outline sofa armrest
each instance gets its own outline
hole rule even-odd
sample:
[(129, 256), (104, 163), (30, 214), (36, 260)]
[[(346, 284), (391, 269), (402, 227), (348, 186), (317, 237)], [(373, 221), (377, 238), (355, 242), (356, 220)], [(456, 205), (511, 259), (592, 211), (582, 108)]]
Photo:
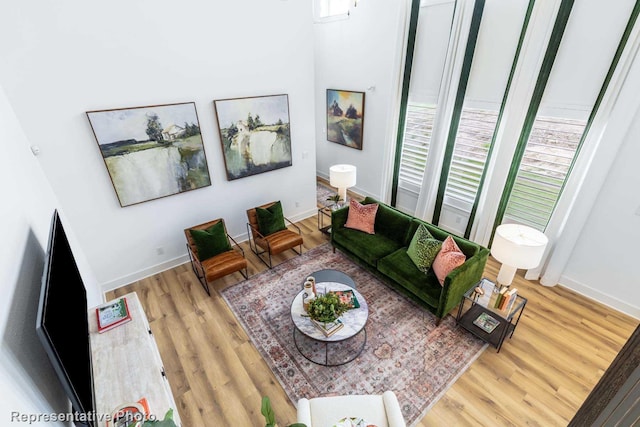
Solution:
[(385, 391), (383, 395), (383, 400), (387, 416), (389, 427), (406, 427), (406, 424), (402, 415), (401, 409), (399, 403), (395, 394), (393, 391)]
[(343, 228), (347, 221), (349, 209), (350, 207), (346, 206), (334, 211), (332, 211), (331, 217), (331, 224), (332, 230), (336, 230), (340, 228)]
[(309, 427), (312, 427), (311, 420), (311, 413), (310, 404), (309, 400), (305, 398), (298, 399), (297, 410), (297, 422), (302, 423)]
[(452, 271), (445, 279), (440, 299), (440, 303), (436, 315), (438, 318), (442, 318), (460, 303), (464, 294), (476, 283), (482, 278), (484, 270), (490, 252), (487, 248), (481, 247), (477, 253), (465, 261), (465, 263)]

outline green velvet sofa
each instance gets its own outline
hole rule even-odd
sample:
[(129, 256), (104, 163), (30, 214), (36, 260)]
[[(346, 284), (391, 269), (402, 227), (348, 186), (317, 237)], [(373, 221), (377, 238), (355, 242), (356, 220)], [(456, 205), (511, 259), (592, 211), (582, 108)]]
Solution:
[(375, 221), (375, 235), (344, 227), (348, 216), (349, 206), (332, 212), (331, 241), (334, 250), (338, 249), (382, 279), (386, 283), (407, 295), (435, 314), (438, 323), (461, 301), (463, 294), (481, 279), (489, 253), (488, 249), (463, 238), (451, 235), (466, 258), (464, 264), (449, 272), (442, 286), (432, 269), (425, 274), (419, 270), (407, 254), (407, 250), (414, 234), (420, 224), (424, 224), (436, 239), (444, 241), (449, 233), (433, 225), (403, 213), (387, 205), (367, 197), (362, 204), (379, 203)]

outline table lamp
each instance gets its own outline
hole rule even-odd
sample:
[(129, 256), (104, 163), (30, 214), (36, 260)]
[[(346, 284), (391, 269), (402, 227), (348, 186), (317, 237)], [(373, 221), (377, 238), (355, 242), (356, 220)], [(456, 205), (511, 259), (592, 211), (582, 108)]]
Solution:
[(330, 185), (334, 187), (338, 188), (338, 194), (342, 200), (347, 201), (347, 188), (354, 186), (356, 183), (356, 167), (352, 165), (342, 164), (330, 166)]
[(549, 239), (541, 232), (530, 227), (519, 224), (503, 224), (497, 227), (491, 249), (491, 255), (502, 264), (498, 274), (497, 281), (500, 286), (510, 286), (518, 268), (528, 269), (537, 267), (541, 261)]

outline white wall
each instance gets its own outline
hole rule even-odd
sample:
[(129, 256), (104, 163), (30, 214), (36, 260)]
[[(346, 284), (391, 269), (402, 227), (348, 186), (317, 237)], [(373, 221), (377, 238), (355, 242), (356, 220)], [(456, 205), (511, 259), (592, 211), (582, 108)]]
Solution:
[[(225, 218), (230, 234), (242, 238), (246, 232), (246, 209), (274, 199), (282, 200), (286, 216), (300, 218), (315, 212), (315, 167), (313, 83), (313, 38), (311, 6), (308, 2), (249, 0), (229, 2), (186, 1), (177, 3), (169, 0), (133, 2), (121, 0), (99, 3), (74, 0), (58, 3), (41, 0), (6, 4), (0, 17), (0, 80), (29, 140), (41, 148), (40, 162), (71, 223), (102, 288), (112, 288), (186, 261), (183, 228), (218, 217)], [(196, 103), (213, 186), (121, 209), (84, 111), (191, 101)], [(216, 99), (288, 93), (289, 97), (293, 166), (231, 182), (227, 181), (212, 100)]]
[(3, 425), (7, 425), (14, 411), (27, 414), (34, 413), (67, 412), (67, 400), (35, 332), (36, 316), (45, 255), (52, 213), (57, 206), (55, 197), (37, 161), (30, 152), (28, 142), (19, 126), (3, 91), (0, 86), (0, 141), (2, 141), (3, 153), (0, 157), (0, 233), (3, 243), (0, 247), (0, 289), (3, 296), (0, 300), (0, 335), (2, 342), (0, 349), (0, 387), (2, 394), (0, 401), (0, 416)]
[(638, 241), (640, 241), (640, 197), (637, 189), (640, 188), (640, 171), (637, 162), (640, 157), (640, 110), (637, 110), (634, 120), (615, 159), (582, 231), (560, 281), (569, 287), (640, 318), (640, 274), (638, 270)]
[[(405, 1), (361, 1), (348, 19), (314, 24), (315, 50), (316, 161), (318, 175), (328, 179), (330, 165), (344, 163), (357, 166), (357, 182), (355, 189), (358, 193), (380, 198), (385, 194), (384, 169), (392, 160), (389, 151), (396, 139), (389, 136), (396, 131), (392, 125), (397, 118), (393, 113), (401, 57), (397, 57), (401, 49), (402, 30), (400, 24), (405, 12)], [(328, 141), (326, 137), (326, 89), (337, 89), (366, 92), (362, 151)], [(372, 85), (375, 89), (367, 90)]]

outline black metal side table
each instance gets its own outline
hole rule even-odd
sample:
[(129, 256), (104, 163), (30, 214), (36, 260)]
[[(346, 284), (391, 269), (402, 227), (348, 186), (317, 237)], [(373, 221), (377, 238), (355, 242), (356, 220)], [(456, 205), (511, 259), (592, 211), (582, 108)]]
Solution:
[[(332, 206), (324, 206), (326, 207), (319, 208), (317, 213), (318, 229), (323, 233), (329, 235), (331, 232), (331, 224)], [(325, 222), (328, 218), (328, 224), (325, 226)]]
[[(502, 310), (495, 307), (495, 303), (498, 298), (499, 290), (495, 284), (487, 279), (483, 279), (471, 289), (465, 293), (459, 307), (456, 319), (456, 323), (479, 338), (495, 347), (499, 353), (507, 334), (511, 339), (524, 310), (527, 302), (526, 298), (517, 293), (512, 303)], [(476, 287), (482, 288), (482, 296), (474, 291)]]

